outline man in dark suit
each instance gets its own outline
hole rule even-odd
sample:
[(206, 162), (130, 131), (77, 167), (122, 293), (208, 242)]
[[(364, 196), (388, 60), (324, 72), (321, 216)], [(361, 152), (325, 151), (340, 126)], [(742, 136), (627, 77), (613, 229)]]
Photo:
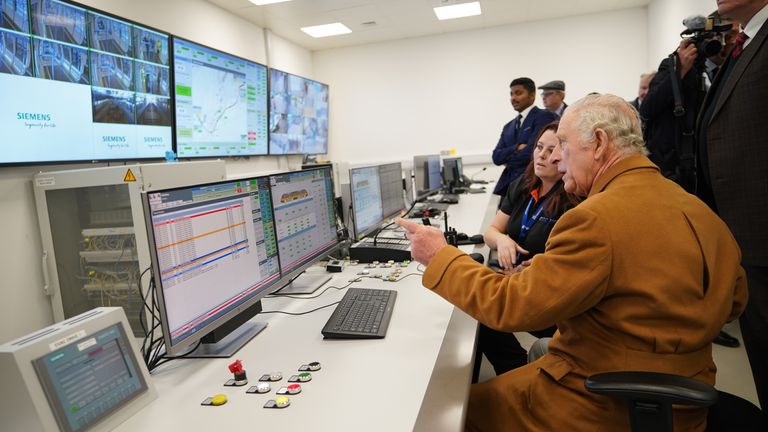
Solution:
[(766, 146), (764, 103), (768, 98), (768, 13), (768, 0), (718, 0), (718, 11), (721, 16), (730, 17), (742, 23), (742, 31), (736, 39), (731, 54), (714, 80), (698, 118), (697, 194), (715, 209), (730, 228), (741, 249), (743, 266), (746, 271), (749, 288), (749, 301), (740, 321), (744, 341), (762, 408), (768, 408), (768, 221), (768, 153)]
[(513, 80), (510, 84), (510, 96), (512, 107), (520, 114), (504, 126), (499, 140), (491, 156), (495, 165), (506, 165), (495, 187), (493, 193), (501, 196), (505, 196), (510, 183), (521, 175), (530, 161), (533, 147), (540, 131), (543, 126), (557, 119), (557, 115), (534, 106), (536, 86), (531, 78), (522, 77)]

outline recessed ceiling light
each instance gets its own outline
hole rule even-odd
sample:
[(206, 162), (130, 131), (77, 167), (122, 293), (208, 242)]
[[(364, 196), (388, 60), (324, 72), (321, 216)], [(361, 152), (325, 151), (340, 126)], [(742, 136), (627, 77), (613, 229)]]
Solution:
[(259, 6), (271, 4), (276, 3), (286, 2), (292, 0), (248, 0), (252, 3)]
[(475, 0), (475, 2), (464, 3), (447, 6), (435, 7), (434, 10), (436, 15), (439, 20), (445, 20), (478, 15), (482, 14), (479, 2)]
[(315, 38), (325, 37), (343, 34), (351, 33), (351, 30), (343, 24), (339, 22), (335, 23), (328, 24), (301, 28), (302, 31), (306, 33)]

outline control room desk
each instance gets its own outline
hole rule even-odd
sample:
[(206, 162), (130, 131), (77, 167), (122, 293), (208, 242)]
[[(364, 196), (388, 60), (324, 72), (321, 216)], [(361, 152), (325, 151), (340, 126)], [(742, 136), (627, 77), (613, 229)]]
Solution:
[[(462, 431), (471, 375), (477, 322), (422, 286), (420, 275), (412, 275), (396, 283), (367, 278), (350, 286), (395, 289), (398, 294), (386, 338), (375, 340), (324, 340), (320, 331), (332, 312), (333, 306), (302, 316), (267, 314), (257, 316), (255, 320), (268, 322), (268, 327), (245, 346), (232, 359), (179, 359), (163, 365), (154, 372), (153, 379), (159, 395), (156, 400), (118, 427), (117, 431), (236, 430), (397, 431)], [(449, 225), (470, 235), (481, 232), (481, 224), (487, 224), (496, 208), (495, 195), (487, 194), (462, 195), (460, 204), (449, 207)], [(323, 369), (312, 373), (312, 380), (302, 384), (302, 393), (291, 397), (291, 406), (284, 409), (266, 409), (262, 407), (266, 401), (275, 397), (275, 390), (287, 384), (287, 377), (298, 373), (297, 367), (313, 361), (320, 361)], [(302, 300), (283, 298), (263, 299), (264, 310), (307, 311), (339, 300), (345, 292), (331, 289), (316, 299)], [(243, 361), (250, 383), (242, 387), (224, 387), (223, 383), (232, 377), (226, 366), (237, 358)], [(272, 392), (265, 394), (246, 394), (244, 390), (257, 383), (261, 374), (280, 371), (284, 380), (272, 384)], [(344, 286), (364, 267), (348, 266), (316, 293), (329, 285)], [(229, 402), (218, 407), (199, 405), (205, 398), (220, 393), (227, 394)], [(403, 275), (417, 273), (416, 262), (403, 269)], [(392, 269), (371, 269), (371, 273), (388, 274)], [(473, 246), (463, 246), (466, 251), (472, 251)]]

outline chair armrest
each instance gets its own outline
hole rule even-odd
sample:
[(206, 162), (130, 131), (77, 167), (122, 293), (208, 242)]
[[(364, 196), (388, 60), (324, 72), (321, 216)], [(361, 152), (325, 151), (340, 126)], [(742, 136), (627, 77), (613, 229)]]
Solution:
[(669, 404), (703, 406), (711, 406), (717, 402), (718, 394), (713, 386), (691, 378), (681, 376), (651, 372), (610, 372), (592, 375), (586, 379), (585, 386), (588, 391), (598, 394), (629, 400), (651, 400)]

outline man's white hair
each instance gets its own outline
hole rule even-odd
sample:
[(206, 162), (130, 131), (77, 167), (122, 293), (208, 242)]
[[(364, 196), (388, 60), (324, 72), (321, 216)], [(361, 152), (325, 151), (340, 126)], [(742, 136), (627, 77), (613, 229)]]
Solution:
[(640, 119), (637, 110), (623, 99), (617, 96), (609, 94), (596, 94), (587, 96), (570, 105), (566, 113), (573, 118), (574, 126), (581, 136), (582, 145), (594, 142), (596, 138), (595, 129), (602, 129), (613, 143), (614, 148), (624, 155), (639, 154), (648, 155), (642, 135)]

